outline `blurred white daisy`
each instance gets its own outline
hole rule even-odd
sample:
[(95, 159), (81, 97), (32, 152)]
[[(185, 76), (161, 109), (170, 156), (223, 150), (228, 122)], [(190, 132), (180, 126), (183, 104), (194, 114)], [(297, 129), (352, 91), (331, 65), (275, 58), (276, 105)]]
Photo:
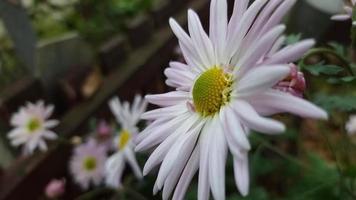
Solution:
[(351, 115), (348, 122), (347, 122), (345, 127), (348, 134), (351, 135), (356, 134), (356, 115)]
[[(334, 15), (330, 18), (333, 20), (338, 21), (343, 21), (347, 20), (352, 19), (353, 11), (353, 9), (356, 4), (356, 0), (347, 0), (348, 2), (346, 3), (345, 1), (344, 9), (345, 13)], [(356, 21), (352, 21), (354, 22), (352, 23), (355, 27), (356, 24)]]
[(71, 159), (69, 168), (71, 173), (74, 178), (75, 182), (79, 184), (81, 188), (85, 190), (89, 188), (90, 184), (97, 186), (101, 183), (104, 177), (104, 167), (106, 159), (106, 149), (103, 145), (99, 145), (94, 139), (91, 139), (85, 143), (78, 146), (74, 149), (74, 153)]
[(52, 105), (45, 106), (43, 101), (39, 101), (35, 104), (31, 103), (27, 103), (26, 106), (20, 108), (18, 112), (13, 114), (10, 123), (14, 128), (8, 133), (8, 137), (11, 141), (11, 144), (16, 147), (22, 145), (24, 154), (32, 154), (37, 147), (42, 151), (47, 151), (47, 145), (45, 140), (55, 140), (58, 136), (52, 131), (50, 129), (58, 125), (59, 121), (57, 120), (50, 120), (49, 118), (53, 112), (54, 106)]
[(168, 85), (176, 87), (176, 91), (163, 94), (145, 96), (150, 103), (163, 107), (143, 114), (141, 118), (155, 121), (135, 138), (137, 145), (136, 150), (141, 151), (156, 147), (146, 163), (143, 171), (144, 175), (161, 163), (154, 189), (154, 193), (163, 188), (162, 198), (167, 200), (175, 189), (172, 199), (183, 199), (186, 191), (195, 173), (199, 169), (198, 192), (198, 200), (208, 200), (211, 192), (215, 200), (225, 200), (225, 166), (228, 149), (232, 153), (233, 159), (236, 185), (242, 195), (247, 195), (249, 190), (249, 179), (248, 152), (251, 148), (247, 136), (249, 129), (269, 134), (281, 133), (285, 131), (285, 125), (273, 119), (262, 117), (280, 112), (289, 112), (305, 117), (327, 119), (327, 113), (314, 105), (303, 99), (272, 88), (290, 74), (290, 68), (288, 64), (297, 60), (314, 44), (314, 40), (306, 40), (274, 51), (270, 56), (266, 57), (278, 41), (286, 26), (279, 25), (283, 17), (294, 4), (296, 0), (256, 0), (249, 6), (249, 0), (235, 0), (234, 10), (231, 18), (228, 22), (227, 5), (226, 0), (212, 0), (210, 8), (210, 24), (209, 37), (205, 32), (197, 14), (193, 10), (188, 10), (188, 23), (189, 35), (179, 26), (175, 20), (170, 19), (171, 28), (177, 37), (184, 57), (187, 64), (172, 62), (169, 68), (165, 70)]
[(120, 132), (114, 141), (116, 152), (111, 156), (109, 158), (106, 163), (106, 184), (111, 187), (118, 188), (122, 186), (121, 181), (125, 167), (126, 161), (131, 167), (135, 176), (139, 179), (142, 179), (142, 173), (136, 159), (134, 150), (133, 150), (135, 146), (132, 140), (137, 134), (138, 132), (137, 124), (140, 120), (141, 115), (145, 112), (147, 105), (146, 101), (140, 96), (136, 95), (133, 103), (131, 109), (128, 102), (121, 103), (118, 98), (113, 98), (109, 103), (110, 108), (116, 119), (121, 128)]

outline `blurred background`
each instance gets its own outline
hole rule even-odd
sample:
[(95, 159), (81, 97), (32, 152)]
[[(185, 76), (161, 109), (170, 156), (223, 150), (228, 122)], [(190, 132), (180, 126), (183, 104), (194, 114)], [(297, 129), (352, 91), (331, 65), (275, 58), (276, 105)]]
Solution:
[[(69, 177), (67, 168), (72, 146), (60, 141), (53, 142), (49, 151), (28, 157), (20, 156), (21, 152), (10, 145), (6, 135), (10, 128), (9, 121), (12, 113), (28, 101), (34, 102), (41, 99), (56, 106), (54, 117), (62, 122), (55, 130), (61, 138), (69, 140), (75, 136), (84, 136), (92, 132), (98, 119), (114, 120), (107, 106), (107, 101), (115, 95), (119, 95), (121, 99), (132, 100), (135, 94), (161, 93), (172, 89), (164, 85), (165, 78), (163, 71), (170, 60), (180, 59), (177, 41), (168, 27), (168, 19), (172, 16), (182, 24), (186, 24), (186, 9), (191, 8), (197, 11), (206, 25), (208, 21), (209, 0), (15, 0), (0, 0), (0, 200), (40, 199), (44, 187), (50, 179), (58, 177)], [(326, 84), (323, 78), (311, 78), (306, 74), (310, 96), (305, 94), (324, 108), (339, 113), (329, 124), (319, 124), (313, 121), (296, 119), (289, 116), (278, 116), (291, 127), (284, 135), (267, 139), (269, 143), (261, 143), (259, 139), (254, 140), (256, 144), (251, 154), (251, 168), (253, 177), (251, 195), (245, 199), (349, 199), (341, 195), (345, 192), (334, 188), (339, 181), (333, 157), (320, 132), (328, 130), (338, 135), (342, 134), (346, 111), (334, 106), (335, 102), (324, 96), (311, 95), (315, 90), (344, 92)], [(342, 12), (343, 0), (299, 0), (285, 20), (287, 27), (287, 43), (293, 43), (303, 38), (315, 38), (320, 46), (330, 46), (341, 49), (350, 43), (349, 34), (351, 23), (330, 21), (330, 15)], [(148, 199), (160, 199), (160, 195), (153, 197), (151, 193), (154, 180), (153, 176), (147, 178), (144, 183), (135, 183), (128, 177), (128, 184)], [(75, 184), (68, 181), (64, 199), (75, 199), (83, 193)], [(228, 199), (240, 199), (232, 180), (228, 179)], [(196, 199), (196, 186), (192, 184), (188, 199)], [(148, 156), (142, 155), (138, 158), (142, 167)], [(117, 199), (140, 199), (129, 195)], [(297, 164), (290, 157), (299, 157)], [(307, 162), (307, 167), (300, 164), (300, 160)], [(227, 172), (232, 173), (230, 162)], [(229, 0), (231, 9), (234, 1)], [(100, 199), (110, 199), (105, 196)]]

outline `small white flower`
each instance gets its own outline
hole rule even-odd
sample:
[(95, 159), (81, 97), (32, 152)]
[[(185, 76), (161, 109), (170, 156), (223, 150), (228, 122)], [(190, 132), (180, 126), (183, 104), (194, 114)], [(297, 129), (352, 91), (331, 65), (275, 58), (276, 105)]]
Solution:
[(111, 187), (118, 188), (122, 186), (121, 181), (123, 174), (125, 168), (126, 162), (130, 165), (135, 175), (138, 179), (142, 179), (142, 173), (135, 156), (135, 152), (133, 150), (135, 146), (132, 140), (138, 132), (137, 124), (139, 121), (142, 114), (146, 110), (147, 104), (142, 98), (141, 96), (136, 95), (133, 104), (131, 108), (128, 102), (121, 103), (118, 98), (112, 99), (109, 103), (110, 108), (112, 112), (115, 116), (121, 128), (120, 132), (114, 141), (116, 152), (107, 160), (106, 165), (106, 184)]
[(47, 146), (44, 139), (53, 140), (57, 138), (57, 135), (52, 131), (50, 129), (58, 125), (59, 121), (55, 120), (49, 120), (54, 108), (54, 105), (45, 106), (43, 101), (39, 101), (35, 104), (29, 103), (24, 107), (21, 107), (18, 112), (13, 114), (10, 123), (15, 128), (8, 133), (8, 137), (11, 141), (12, 146), (18, 146), (23, 145), (23, 152), (26, 154), (32, 154), (37, 147), (42, 151), (47, 151)]
[[(345, 3), (344, 7), (345, 13), (341, 14), (334, 15), (330, 18), (333, 20), (338, 21), (343, 21), (347, 20), (352, 19), (353, 11), (353, 9), (356, 4), (356, 0), (350, 0), (349, 3)], [(353, 23), (354, 27), (356, 24), (356, 23), (354, 20)]]
[(104, 167), (106, 159), (106, 149), (103, 145), (99, 145), (94, 139), (90, 139), (89, 141), (76, 147), (73, 155), (70, 162), (70, 171), (76, 183), (80, 185), (82, 189), (88, 189), (91, 183), (95, 186), (98, 186), (102, 181), (104, 177)]
[(347, 122), (345, 127), (348, 134), (351, 135), (356, 134), (356, 115), (351, 115), (348, 122)]
[(305, 117), (327, 119), (327, 113), (304, 99), (273, 89), (275, 85), (290, 74), (290, 68), (288, 64), (296, 61), (314, 44), (314, 40), (305, 40), (289, 46), (281, 48), (279, 39), (285, 29), (285, 25), (279, 25), (283, 17), (297, 0), (255, 0), (248, 8), (249, 0), (235, 0), (234, 11), (229, 21), (226, 0), (211, 0), (209, 36), (204, 30), (197, 14), (193, 10), (188, 10), (188, 25), (189, 35), (179, 26), (175, 20), (170, 19), (171, 28), (177, 37), (186, 63), (172, 62), (165, 71), (167, 85), (175, 87), (176, 91), (155, 95), (147, 95), (146, 99), (151, 103), (163, 107), (158, 109), (144, 113), (141, 118), (154, 121), (134, 139), (137, 144), (136, 150), (140, 151), (156, 147), (145, 164), (143, 171), (144, 175), (160, 164), (160, 167), (154, 187), (154, 194), (163, 188), (162, 196), (164, 200), (168, 199), (175, 190), (171, 199), (182, 200), (195, 173), (199, 170), (198, 185), (198, 200), (208, 200), (211, 192), (215, 200), (225, 200), (225, 165), (229, 150), (233, 157), (236, 186), (242, 195), (247, 195), (249, 190), (249, 177), (248, 152), (251, 147), (248, 139), (249, 129), (268, 134), (284, 133), (286, 127), (280, 122), (264, 116), (282, 112), (289, 112)]

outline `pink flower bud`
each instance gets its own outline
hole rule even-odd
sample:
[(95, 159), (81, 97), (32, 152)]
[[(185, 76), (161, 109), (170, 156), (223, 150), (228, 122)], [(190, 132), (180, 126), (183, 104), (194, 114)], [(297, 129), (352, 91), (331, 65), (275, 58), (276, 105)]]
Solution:
[(100, 137), (104, 138), (109, 137), (111, 136), (112, 130), (111, 126), (104, 120), (101, 120), (99, 123), (98, 127), (97, 128), (97, 132), (99, 136)]
[(286, 92), (298, 97), (303, 97), (303, 94), (306, 88), (306, 82), (304, 76), (304, 75), (302, 72), (298, 71), (298, 67), (294, 64), (290, 64), (291, 71), (289, 76), (275, 85), (274, 88), (284, 92)]
[(57, 198), (64, 194), (65, 190), (65, 184), (66, 182), (64, 178), (62, 179), (52, 179), (47, 185), (45, 189), (45, 193), (46, 197), (50, 198), (51, 199)]

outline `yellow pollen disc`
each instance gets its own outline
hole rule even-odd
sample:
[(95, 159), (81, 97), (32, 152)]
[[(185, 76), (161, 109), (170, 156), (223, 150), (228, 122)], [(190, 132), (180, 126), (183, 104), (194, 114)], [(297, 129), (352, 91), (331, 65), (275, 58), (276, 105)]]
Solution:
[(33, 118), (29, 120), (27, 124), (27, 129), (28, 129), (30, 133), (34, 132), (40, 128), (41, 127), (41, 123), (39, 119), (35, 118)]
[(131, 138), (131, 134), (126, 130), (122, 130), (124, 131), (121, 131), (119, 138), (118, 147), (121, 151), (124, 147), (125, 149), (125, 147)]
[(232, 76), (224, 72), (222, 68), (218, 67), (214, 67), (206, 71), (202, 74), (200, 76), (195, 82), (193, 89), (193, 99), (195, 108), (197, 112), (204, 116), (208, 116), (213, 115), (218, 112), (222, 106), (229, 102), (230, 98), (231, 89), (232, 81)]
[(85, 158), (83, 162), (83, 168), (88, 171), (91, 171), (95, 169), (97, 164), (96, 159), (94, 157), (90, 156), (89, 156)]

